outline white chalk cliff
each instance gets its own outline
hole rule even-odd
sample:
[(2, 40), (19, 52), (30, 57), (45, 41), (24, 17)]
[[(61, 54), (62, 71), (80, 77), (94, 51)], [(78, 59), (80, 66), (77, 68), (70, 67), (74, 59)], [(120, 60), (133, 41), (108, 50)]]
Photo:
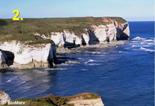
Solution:
[[(88, 32), (86, 33), (81, 33), (81, 35), (77, 35), (73, 32), (68, 32), (70, 31), (65, 30), (62, 32), (51, 32), (50, 36), (46, 37), (47, 36), (42, 36), (41, 34), (37, 33), (36, 34), (41, 37), (45, 39), (50, 39), (54, 41), (55, 45), (56, 45), (59, 47), (63, 47), (66, 43), (71, 44), (73, 44), (73, 47), (77, 45), (82, 46), (84, 46), (83, 42), (84, 43), (87, 45), (92, 44), (96, 44), (104, 42), (110, 42), (120, 40), (126, 40), (129, 38), (130, 34), (129, 27), (128, 23), (126, 23), (119, 25), (116, 23), (110, 23), (112, 24), (104, 25), (93, 25), (92, 24), (91, 29), (84, 29)], [(49, 52), (51, 48), (50, 44), (45, 44), (35, 45), (27, 45), (18, 41), (12, 41), (8, 42), (0, 42), (0, 49), (3, 50), (12, 52), (14, 55), (14, 66), (16, 67), (22, 65), (28, 65), (29, 63), (29, 68), (38, 67), (48, 67), (48, 63), (47, 59), (49, 55)], [(0, 64), (4, 63), (6, 60), (5, 59), (4, 52), (3, 54), (1, 50), (0, 52)], [(33, 64), (32, 66), (30, 66), (30, 63), (34, 63)]]

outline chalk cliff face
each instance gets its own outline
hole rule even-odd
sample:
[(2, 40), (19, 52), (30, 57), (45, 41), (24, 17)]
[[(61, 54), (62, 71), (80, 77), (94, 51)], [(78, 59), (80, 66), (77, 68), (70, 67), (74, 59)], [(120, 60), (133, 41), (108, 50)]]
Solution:
[[(31, 66), (30, 67), (30, 68), (41, 67), (45, 67), (49, 66), (47, 64), (47, 59), (49, 54), (50, 48), (50, 44), (43, 45), (37, 46), (35, 46), (25, 45), (21, 43), (16, 41), (11, 41), (13, 42), (5, 42), (0, 44), (0, 48), (3, 50), (11, 51), (15, 56), (14, 61), (15, 66), (18, 68), (18, 65), (27, 65), (25, 64), (29, 65), (27, 64), (31, 65), (28, 63), (35, 63)], [(4, 57), (4, 54), (1, 53), (0, 56), (1, 54), (1, 60), (5, 61), (3, 57)], [(36, 63), (39, 62), (38, 64)]]
[(64, 32), (55, 32), (51, 33), (51, 40), (53, 40), (57, 46), (62, 46), (66, 43), (64, 42), (74, 43), (74, 40), (76, 45), (84, 45), (81, 43), (85, 42), (87, 45), (91, 44), (95, 44), (99, 43), (108, 42), (106, 41), (110, 42), (118, 40), (128, 40), (128, 39), (130, 35), (129, 27), (128, 23), (124, 23), (119, 25), (114, 24), (116, 23), (110, 23), (112, 24), (104, 25), (93, 25), (92, 24), (91, 29), (84, 29), (88, 32), (87, 33), (83, 33), (80, 35), (75, 35), (75, 33), (73, 32), (65, 31), (64, 29)]
[[(51, 32), (49, 36), (42, 35), (38, 33), (36, 33), (34, 34), (44, 39), (50, 39), (54, 42), (56, 46), (61, 47), (72, 48), (81, 46), (97, 44), (107, 42), (111, 42), (121, 40), (128, 40), (128, 39), (130, 35), (129, 26), (127, 22), (122, 24), (118, 23), (116, 21), (105, 25), (92, 25), (88, 28), (84, 29), (86, 33), (82, 33), (78, 35), (73, 32), (65, 30), (61, 32)], [(0, 45), (0, 49), (12, 52), (14, 56), (13, 60), (14, 62), (13, 67), (17, 68), (21, 68), (22, 66), (23, 65), (27, 65), (27, 68), (42, 67), (48, 67), (48, 60), (49, 52), (51, 49), (51, 44), (47, 44), (33, 45), (29, 45), (22, 43), (18, 41), (12, 41), (8, 42), (1, 42)], [(1, 67), (3, 63), (7, 61), (5, 58), (6, 57), (4, 52), (0, 51), (0, 61)], [(6, 65), (8, 66), (12, 65), (11, 63), (10, 65)]]

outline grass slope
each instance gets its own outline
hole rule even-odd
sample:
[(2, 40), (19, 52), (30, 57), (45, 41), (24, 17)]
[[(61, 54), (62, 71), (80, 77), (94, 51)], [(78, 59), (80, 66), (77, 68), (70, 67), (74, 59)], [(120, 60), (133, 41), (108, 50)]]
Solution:
[[(82, 93), (84, 94), (80, 94), (73, 96), (65, 96), (67, 97), (54, 96), (50, 95), (52, 96), (42, 97), (44, 98), (29, 99), (23, 99), (15, 100), (19, 102), (23, 102), (26, 104), (20, 105), (19, 106), (75, 106), (71, 104), (71, 105), (68, 104), (68, 102), (74, 100), (72, 101), (77, 100), (88, 100), (100, 98), (101, 97), (97, 95), (92, 93)], [(5, 104), (7, 105), (2, 105), (5, 106), (17, 106), (15, 105), (9, 105)]]

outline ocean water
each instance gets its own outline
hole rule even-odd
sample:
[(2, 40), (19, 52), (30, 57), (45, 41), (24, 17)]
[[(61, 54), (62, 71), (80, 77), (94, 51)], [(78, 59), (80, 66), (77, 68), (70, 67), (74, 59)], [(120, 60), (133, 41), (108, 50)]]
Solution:
[(26, 71), (16, 72), (0, 73), (0, 89), (5, 90), (13, 99), (22, 98), (31, 98), (44, 96), (50, 94), (65, 96), (72, 95), (83, 92), (92, 92), (101, 95), (105, 106), (153, 106), (154, 98), (154, 52), (155, 52), (154, 48), (155, 44), (154, 31), (154, 22), (130, 22), (131, 40), (127, 43), (123, 45), (115, 47), (104, 49), (89, 49), (84, 51), (80, 53), (76, 53), (67, 55), (65, 56), (79, 61), (79, 64), (63, 64), (56, 68), (51, 70), (46, 69), (42, 70), (37, 70), (37, 69)]

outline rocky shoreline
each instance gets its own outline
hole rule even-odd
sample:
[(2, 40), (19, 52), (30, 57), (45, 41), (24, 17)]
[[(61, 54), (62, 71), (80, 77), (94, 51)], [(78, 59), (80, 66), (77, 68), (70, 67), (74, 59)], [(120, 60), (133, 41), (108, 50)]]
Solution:
[(5, 92), (4, 91), (0, 91), (0, 105), (3, 106), (14, 106), (18, 105), (23, 106), (104, 106), (103, 102), (100, 96), (97, 95), (92, 93), (83, 93), (72, 96), (63, 96), (63, 97), (51, 95), (49, 96), (37, 98), (31, 99), (23, 99), (11, 100), (10, 96)]
[[(33, 41), (22, 42), (18, 40), (4, 41), (0, 41), (0, 72), (16, 71), (27, 70), (37, 68), (52, 68), (62, 63), (70, 64), (73, 63), (78, 63), (78, 61), (67, 59), (63, 57), (62, 58), (63, 54), (78, 53), (82, 52), (88, 49), (97, 49), (95, 48), (102, 49), (112, 47), (116, 47), (120, 45), (124, 44), (129, 41), (130, 36), (130, 32), (128, 23), (121, 18), (122, 22), (118, 21), (117, 18), (91, 18), (92, 22), (92, 23), (88, 22), (89, 18), (85, 23), (87, 27), (83, 26), (84, 29), (77, 27), (76, 32), (71, 28), (75, 26), (70, 27), (71, 24), (72, 26), (72, 22), (68, 24), (70, 30), (64, 29), (60, 31), (53, 31), (49, 33), (51, 34), (43, 34), (36, 32), (31, 33), (35, 39), (41, 39), (44, 41), (48, 40), (50, 42), (34, 44), (32, 43)], [(84, 93), (73, 96), (68, 97), (54, 96), (50, 96), (32, 99), (22, 99), (14, 101), (12, 101), (9, 95), (3, 91), (0, 91), (0, 105), (10, 106), (14, 106), (13, 102), (14, 103), (22, 103), (19, 105), (26, 106), (104, 106), (103, 102), (100, 96), (97, 95), (92, 93)], [(96, 24), (91, 24), (95, 21)], [(72, 19), (76, 22), (78, 20)], [(61, 25), (61, 21), (59, 24)], [(80, 24), (81, 25), (79, 21), (78, 24)]]
[[(69, 48), (59, 47), (57, 49), (57, 58), (59, 62), (55, 65), (58, 65), (62, 63), (66, 64), (71, 63), (79, 63), (78, 61), (69, 59), (65, 58), (67, 59), (63, 59), (63, 61), (61, 61), (62, 59), (61, 60), (61, 55), (65, 54), (74, 53), (79, 53), (88, 49), (103, 49), (112, 47), (116, 47), (124, 44), (128, 42), (129, 41), (114, 41), (109, 43), (105, 42), (100, 44), (93, 45), (83, 46), (77, 48), (67, 49)], [(11, 66), (7, 67), (1, 68), (1, 72), (15, 71), (19, 71), (28, 69), (39, 68), (48, 68), (49, 66), (47, 59), (46, 61), (41, 61), (41, 62), (34, 60), (32, 60), (32, 61), (26, 64), (22, 64), (16, 63), (14, 62)]]
[[(72, 31), (68, 31), (64, 29), (62, 32), (51, 32), (50, 35), (44, 35), (37, 33), (33, 33), (35, 38), (40, 39), (47, 40), (47, 39), (52, 41), (50, 43), (42, 44), (28, 44), (28, 42), (22, 43), (24, 42), (14, 40), (5, 42), (0, 42), (0, 69), (5, 72), (5, 68), (7, 70), (14, 70), (38, 68), (46, 68), (50, 67), (51, 68), (58, 64), (63, 63), (56, 58), (60, 56), (57, 54), (59, 54), (79, 52), (83, 51), (88, 48), (102, 48), (113, 47), (118, 45), (123, 44), (128, 40), (130, 36), (130, 32), (128, 23), (127, 22), (121, 23), (117, 21), (114, 19), (110, 19), (107, 24), (94, 25), (90, 25), (89, 28), (83, 29), (85, 32), (78, 35)], [(105, 21), (106, 18), (103, 18), (99, 21)]]

